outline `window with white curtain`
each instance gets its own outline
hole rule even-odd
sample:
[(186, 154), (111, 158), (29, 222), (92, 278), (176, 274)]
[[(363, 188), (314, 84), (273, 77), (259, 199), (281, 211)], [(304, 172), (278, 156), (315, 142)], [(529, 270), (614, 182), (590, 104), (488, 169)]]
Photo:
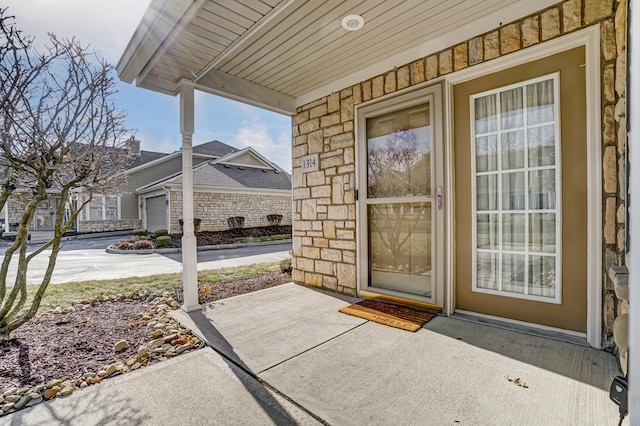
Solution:
[(108, 220), (118, 220), (120, 216), (120, 196), (112, 197), (94, 196), (85, 209), (85, 218), (87, 221)]
[(472, 122), (473, 230), (474, 251), (473, 256), (473, 291), (557, 303), (561, 303), (560, 245), (561, 241), (560, 190), (559, 73), (550, 75), (472, 96), (470, 105)]

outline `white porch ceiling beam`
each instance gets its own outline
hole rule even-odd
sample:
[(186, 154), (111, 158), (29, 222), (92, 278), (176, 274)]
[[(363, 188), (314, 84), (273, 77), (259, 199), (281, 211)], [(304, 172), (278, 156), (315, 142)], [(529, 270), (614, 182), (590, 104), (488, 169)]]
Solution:
[(116, 67), (119, 78), (123, 81), (130, 83), (139, 78), (140, 71), (151, 62), (155, 63), (158, 57), (158, 50), (161, 46), (167, 34), (175, 33), (177, 24), (193, 4), (193, 0), (166, 0), (162, 1), (153, 1), (145, 14), (145, 18), (151, 9), (155, 7), (153, 18), (148, 21), (142, 21), (125, 50)]
[[(189, 4), (186, 8), (183, 6), (177, 9), (181, 14), (160, 46), (156, 50), (151, 58), (149, 59), (136, 78), (138, 86), (139, 85), (138, 81), (144, 81), (144, 80), (160, 59), (174, 43), (177, 38), (184, 30), (186, 26), (202, 7), (207, 0), (189, 0)], [(180, 0), (181, 3), (186, 0)]]
[(273, 90), (217, 70), (212, 69), (206, 74), (198, 79), (195, 84), (195, 88), (202, 91), (246, 103), (275, 112), (287, 115), (294, 115), (296, 110), (296, 101), (294, 97)]

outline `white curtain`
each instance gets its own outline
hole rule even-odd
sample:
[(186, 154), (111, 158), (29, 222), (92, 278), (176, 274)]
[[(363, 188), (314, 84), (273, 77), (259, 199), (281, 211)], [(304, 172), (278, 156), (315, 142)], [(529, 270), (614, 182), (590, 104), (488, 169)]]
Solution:
[[(554, 79), (542, 81), (474, 99), (476, 172), (477, 248), (482, 251), (477, 253), (477, 287), (497, 289), (498, 281), (503, 291), (522, 293), (550, 297), (555, 297), (555, 261), (554, 250), (546, 246), (543, 254), (532, 254), (540, 251), (541, 247), (528, 247), (532, 241), (555, 241), (555, 226), (542, 226), (538, 223), (532, 225), (531, 220), (539, 220), (540, 214), (534, 216), (537, 209), (554, 210), (556, 206), (555, 177), (555, 146)], [(544, 167), (530, 172), (527, 167)], [(501, 249), (513, 252), (499, 254)]]
[(554, 121), (554, 79), (549, 79), (533, 84), (526, 86), (527, 98), (527, 119), (528, 125), (533, 125), (552, 122)]

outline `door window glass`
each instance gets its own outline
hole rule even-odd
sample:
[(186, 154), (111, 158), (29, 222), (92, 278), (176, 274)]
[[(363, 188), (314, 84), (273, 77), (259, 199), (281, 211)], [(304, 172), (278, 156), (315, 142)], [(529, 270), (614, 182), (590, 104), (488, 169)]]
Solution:
[(554, 74), (512, 86), (472, 96), (473, 185), (474, 197), (474, 291), (560, 303), (559, 261), (560, 251), (560, 199), (559, 140), (558, 75)]

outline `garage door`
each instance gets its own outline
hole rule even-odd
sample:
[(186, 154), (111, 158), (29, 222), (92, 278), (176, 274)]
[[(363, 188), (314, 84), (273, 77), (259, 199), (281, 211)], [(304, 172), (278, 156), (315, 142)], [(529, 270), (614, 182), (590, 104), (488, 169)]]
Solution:
[(146, 199), (146, 218), (147, 230), (152, 232), (159, 229), (167, 229), (166, 210), (167, 212), (166, 203), (166, 194), (161, 196), (152, 197)]

